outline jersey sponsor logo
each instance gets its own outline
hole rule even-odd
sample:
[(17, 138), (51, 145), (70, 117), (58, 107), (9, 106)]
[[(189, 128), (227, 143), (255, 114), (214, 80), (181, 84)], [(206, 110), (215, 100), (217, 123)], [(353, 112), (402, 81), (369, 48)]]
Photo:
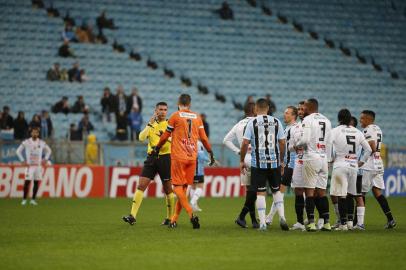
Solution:
[(183, 112), (179, 112), (180, 117), (185, 118), (193, 119), (197, 119), (197, 115), (194, 113)]

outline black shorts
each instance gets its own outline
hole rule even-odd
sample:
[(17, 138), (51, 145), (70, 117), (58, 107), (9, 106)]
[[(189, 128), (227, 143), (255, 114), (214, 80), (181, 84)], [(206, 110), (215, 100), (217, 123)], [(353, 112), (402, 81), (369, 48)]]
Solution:
[(194, 178), (194, 183), (196, 184), (200, 183), (204, 183), (204, 175), (195, 175)]
[(171, 161), (170, 154), (167, 154), (159, 156), (159, 158), (153, 157), (155, 156), (148, 155), (146, 160), (144, 162), (144, 166), (141, 173), (141, 176), (144, 177), (148, 178), (152, 180), (155, 178), (156, 174), (159, 174), (160, 177), (162, 182), (169, 181), (171, 178), (170, 171), (171, 173)]
[(293, 172), (293, 168), (285, 167), (284, 170), (284, 176), (283, 174), (281, 183), (282, 184), (287, 187), (290, 187), (291, 185)]
[(272, 191), (272, 193), (279, 191), (279, 186), (281, 182), (281, 175), (280, 170), (279, 168), (267, 169), (263, 169), (251, 167), (251, 184), (252, 188), (258, 192), (266, 192), (267, 188), (267, 183), (268, 183)]
[(356, 186), (356, 191), (358, 195), (362, 194), (362, 175), (357, 175)]

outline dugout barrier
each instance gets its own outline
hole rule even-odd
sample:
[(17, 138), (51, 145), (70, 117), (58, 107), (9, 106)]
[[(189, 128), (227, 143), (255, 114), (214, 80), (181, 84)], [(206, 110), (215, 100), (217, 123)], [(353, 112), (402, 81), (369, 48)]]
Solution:
[[(92, 166), (78, 165), (55, 165), (43, 167), (42, 179), (39, 188), (38, 197), (63, 198), (99, 198), (106, 197), (110, 198), (127, 197), (132, 197), (138, 183), (141, 167)], [(206, 168), (205, 171), (204, 197), (240, 197), (245, 195), (245, 189), (240, 185), (239, 176), (239, 168)], [(26, 167), (15, 165), (0, 165), (0, 198), (22, 198)], [(387, 168), (384, 175), (386, 188), (384, 194), (387, 196), (406, 196), (406, 168)], [(145, 192), (145, 197), (163, 197), (162, 185), (158, 175)]]

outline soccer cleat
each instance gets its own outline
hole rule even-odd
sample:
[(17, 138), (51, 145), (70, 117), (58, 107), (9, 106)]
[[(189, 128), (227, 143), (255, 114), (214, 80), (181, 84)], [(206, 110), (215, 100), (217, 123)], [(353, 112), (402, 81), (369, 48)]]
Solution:
[(339, 227), (334, 230), (336, 231), (348, 231), (348, 227), (347, 224), (343, 225), (341, 223)]
[(257, 229), (261, 228), (260, 227), (259, 223), (257, 223), (259, 222), (255, 220), (253, 221), (252, 222), (252, 228)]
[(240, 219), (240, 217), (237, 217), (237, 219), (235, 221), (236, 224), (243, 228), (248, 228), (248, 227), (245, 220), (244, 219)]
[(196, 204), (198, 203), (194, 204), (191, 204), (192, 210), (194, 212), (200, 212), (203, 210)]
[(271, 226), (273, 221), (270, 213), (268, 216), (267, 214), (265, 221), (268, 226)]
[(313, 222), (314, 223), (309, 223), (306, 228), (307, 231), (310, 232), (316, 232), (317, 230), (315, 223)]
[(298, 222), (296, 223), (292, 226), (290, 230), (298, 230), (305, 231), (306, 229), (304, 225)]
[(23, 199), (25, 200), (22, 200), (21, 205), (24, 206), (27, 204), (27, 200)]
[(130, 225), (134, 225), (136, 223), (136, 219), (130, 214), (131, 215), (125, 216), (122, 217), (123, 221), (130, 224)]
[(30, 205), (36, 206), (39, 204), (34, 200), (30, 200)]
[(391, 229), (396, 227), (396, 221), (394, 220), (389, 221), (387, 224), (386, 224), (384, 228), (387, 229)]
[(164, 220), (161, 224), (161, 226), (168, 226), (170, 223), (170, 219), (167, 218), (165, 219)]
[(335, 221), (337, 222), (332, 226), (330, 227), (333, 229), (335, 229), (339, 227), (340, 226), (340, 222), (339, 221)]
[(267, 229), (267, 225), (266, 224), (262, 224), (262, 226), (261, 224), (258, 230), (261, 231), (266, 231)]
[(319, 230), (324, 231), (331, 231), (332, 229), (330, 223), (325, 223), (321, 229)]
[(348, 230), (353, 230), (354, 229), (353, 222), (354, 221), (347, 221), (347, 224)]
[(321, 230), (324, 224), (324, 219), (320, 218), (317, 223), (316, 228), (317, 230)]
[(170, 228), (176, 228), (177, 227), (177, 223), (175, 220), (174, 222), (170, 222), (168, 226)]
[(365, 225), (363, 224), (358, 224), (352, 228), (354, 229), (352, 230), (357, 230), (364, 231), (365, 229)]
[(281, 218), (280, 221), (280, 225), (281, 229), (285, 231), (289, 231), (289, 228), (287, 223), (286, 220)]
[(190, 220), (193, 226), (193, 229), (200, 229), (199, 218), (196, 216), (192, 216), (192, 218)]

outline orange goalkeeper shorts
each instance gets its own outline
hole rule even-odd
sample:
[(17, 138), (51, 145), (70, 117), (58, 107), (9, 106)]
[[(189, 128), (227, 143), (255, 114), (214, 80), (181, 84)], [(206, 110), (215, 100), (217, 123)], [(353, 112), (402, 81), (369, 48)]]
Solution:
[(171, 174), (172, 184), (175, 185), (192, 185), (194, 180), (194, 176), (196, 171), (196, 161), (194, 160), (171, 160)]

